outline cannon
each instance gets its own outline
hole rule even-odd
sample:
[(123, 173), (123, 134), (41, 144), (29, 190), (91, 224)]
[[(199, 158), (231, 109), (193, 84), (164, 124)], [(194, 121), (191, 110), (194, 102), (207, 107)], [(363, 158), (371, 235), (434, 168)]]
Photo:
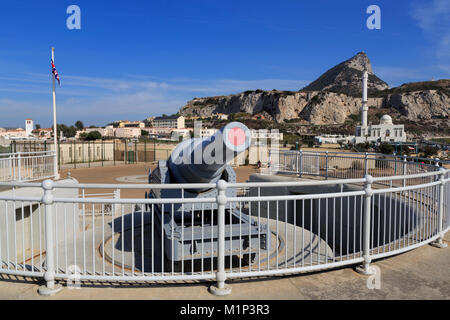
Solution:
[[(244, 124), (233, 121), (209, 137), (188, 139), (178, 144), (171, 154), (168, 160), (160, 160), (157, 167), (153, 172), (149, 171), (149, 184), (191, 184), (195, 183), (209, 184), (224, 180), (229, 183), (236, 183), (236, 175), (229, 163), (239, 154), (243, 152), (251, 145), (251, 132)], [(155, 228), (163, 242), (165, 257), (175, 262), (212, 257), (217, 253), (218, 244), (217, 207), (217, 202), (192, 203), (183, 203), (154, 204), (149, 210), (153, 210), (156, 222)], [(244, 259), (259, 251), (268, 249), (269, 245), (268, 227), (264, 224), (259, 225), (237, 204), (227, 203), (225, 213), (225, 256), (239, 256)], [(194, 188), (170, 188), (152, 189), (146, 194), (147, 198), (169, 199), (178, 198), (217, 198), (218, 189), (214, 188)], [(236, 197), (237, 189), (229, 187), (226, 191), (226, 197)]]

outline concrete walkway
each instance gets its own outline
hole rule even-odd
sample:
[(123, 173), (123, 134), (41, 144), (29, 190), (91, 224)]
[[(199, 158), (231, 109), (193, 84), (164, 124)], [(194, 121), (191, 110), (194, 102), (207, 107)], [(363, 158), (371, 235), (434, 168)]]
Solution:
[[(367, 289), (367, 277), (354, 272), (352, 268), (345, 268), (324, 272), (309, 274), (270, 278), (255, 279), (242, 281), (228, 281), (234, 291), (223, 299), (377, 299), (450, 299), (450, 248), (440, 249), (428, 245), (394, 257), (392, 257), (373, 263), (381, 269), (381, 289)], [(188, 284), (107, 284), (86, 283), (79, 289), (65, 289), (53, 297), (42, 297), (37, 294), (38, 283), (30, 279), (2, 275), (0, 279), (0, 299), (219, 299), (208, 293), (208, 283)], [(450, 233), (447, 233), (445, 241), (449, 243)]]

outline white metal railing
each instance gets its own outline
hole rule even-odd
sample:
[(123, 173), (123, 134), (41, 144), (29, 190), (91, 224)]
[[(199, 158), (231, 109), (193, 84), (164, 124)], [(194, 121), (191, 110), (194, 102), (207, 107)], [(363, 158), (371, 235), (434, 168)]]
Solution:
[[(269, 166), (265, 173), (275, 173), (294, 174), (300, 177), (305, 176), (320, 176), (326, 179), (332, 178), (345, 179), (363, 178), (365, 175), (369, 174), (375, 177), (385, 177), (403, 175), (411, 175), (429, 172), (437, 170), (440, 163), (449, 163), (436, 159), (428, 159), (416, 157), (389, 155), (385, 155), (374, 153), (360, 153), (317, 151), (278, 151), (270, 154)], [(403, 184), (425, 182), (423, 181), (410, 181), (406, 178)]]
[(45, 179), (54, 177), (54, 165), (55, 151), (37, 151), (35, 152), (0, 153), (0, 181), (29, 181)]
[[(382, 173), (347, 179), (312, 180), (307, 181), (229, 183), (221, 180), (216, 184), (68, 184), (46, 180), (42, 183), (2, 182), (0, 185), (15, 188), (15, 193), (0, 195), (0, 273), (29, 276), (44, 277), (48, 290), (54, 288), (56, 280), (74, 279), (74, 272), (78, 280), (118, 281), (216, 280), (218, 290), (226, 290), (225, 279), (306, 272), (348, 265), (362, 264), (364, 272), (369, 273), (371, 261), (403, 252), (432, 242), (441, 243), (450, 226), (449, 171), (433, 165), (429, 171), (397, 176), (386, 176)], [(142, 190), (171, 189), (190, 190), (197, 189), (217, 189), (217, 197), (203, 198), (153, 198), (129, 199), (101, 196), (115, 190), (130, 189)], [(29, 188), (42, 188), (42, 195), (31, 197), (17, 191)], [(227, 196), (227, 189), (238, 189), (236, 196)], [(289, 193), (282, 194), (279, 189), (289, 189)], [(72, 195), (67, 195), (67, 190), (76, 190)], [(88, 190), (92, 197), (84, 196)]]

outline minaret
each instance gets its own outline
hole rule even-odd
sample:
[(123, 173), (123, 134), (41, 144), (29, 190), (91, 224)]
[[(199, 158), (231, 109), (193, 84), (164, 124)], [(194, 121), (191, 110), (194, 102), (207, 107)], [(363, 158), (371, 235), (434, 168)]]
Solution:
[(367, 89), (368, 73), (366, 69), (366, 67), (363, 72), (362, 85), (362, 98), (361, 117), (361, 124), (363, 127), (367, 126), (367, 114), (368, 110), (367, 101)]

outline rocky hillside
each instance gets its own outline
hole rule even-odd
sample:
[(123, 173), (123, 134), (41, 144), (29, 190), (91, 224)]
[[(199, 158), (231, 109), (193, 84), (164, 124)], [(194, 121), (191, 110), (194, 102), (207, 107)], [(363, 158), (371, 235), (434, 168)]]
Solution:
[[(290, 92), (289, 94), (278, 91), (253, 91), (235, 95), (205, 98), (199, 98), (192, 100), (180, 110), (180, 114), (187, 116), (195, 116), (203, 118), (209, 117), (215, 113), (221, 113), (230, 114), (244, 112), (251, 115), (262, 114), (265, 118), (279, 122), (286, 120), (299, 119), (315, 124), (336, 124), (343, 123), (349, 115), (360, 112), (361, 99), (343, 94), (330, 92)], [(371, 107), (386, 109), (393, 109), (403, 116), (412, 121), (418, 121), (422, 119), (441, 119), (448, 118), (450, 114), (450, 95), (441, 90), (421, 90), (412, 92), (387, 94), (383, 97), (369, 97), (367, 104)]]
[[(422, 120), (436, 120), (445, 127), (449, 127), (448, 118), (450, 114), (450, 80), (444, 80), (412, 83), (408, 83), (396, 88), (388, 89), (388, 85), (373, 74), (370, 62), (364, 53), (358, 53), (357, 55), (331, 69), (310, 85), (299, 91), (284, 91), (274, 90), (270, 91), (256, 90), (233, 95), (202, 98), (195, 98), (182, 107), (179, 113), (186, 116), (195, 116), (203, 118), (207, 118), (216, 113), (234, 114), (243, 112), (253, 116), (260, 115), (267, 119), (281, 123), (287, 120), (307, 124), (321, 125), (326, 124), (343, 124), (350, 115), (359, 113), (361, 104), (361, 77), (364, 64), (372, 75), (369, 79), (369, 84), (372, 90), (369, 94), (368, 106), (372, 109), (380, 109), (379, 112), (392, 114), (395, 120), (400, 121), (420, 122)], [(351, 89), (346, 89), (342, 80), (349, 76), (352, 80), (346, 84)], [(359, 90), (358, 95), (332, 91), (350, 91)], [(309, 91), (313, 88), (321, 89)], [(335, 79), (334, 83), (329, 79)]]
[[(187, 116), (195, 116), (203, 118), (209, 117), (215, 113), (220, 113), (231, 114), (243, 112), (253, 115), (260, 114), (264, 116), (264, 118), (281, 122), (294, 119), (304, 120), (315, 124), (336, 123), (343, 123), (348, 115), (358, 112), (361, 105), (361, 99), (354, 97), (350, 97), (344, 94), (329, 92), (294, 92), (268, 91), (256, 90), (235, 95), (205, 98), (197, 98), (192, 100), (180, 110), (180, 114)], [(369, 105), (381, 107), (381, 100), (378, 98), (373, 99), (369, 98)]]
[(323, 74), (317, 79), (301, 90), (304, 91), (320, 91), (324, 90), (333, 92), (342, 93), (349, 95), (360, 95), (362, 86), (362, 73), (365, 67), (367, 68), (368, 74), (368, 92), (388, 89), (389, 88), (388, 84), (379, 78), (373, 73), (370, 61), (366, 54), (363, 52), (359, 52), (354, 56), (330, 69)]

